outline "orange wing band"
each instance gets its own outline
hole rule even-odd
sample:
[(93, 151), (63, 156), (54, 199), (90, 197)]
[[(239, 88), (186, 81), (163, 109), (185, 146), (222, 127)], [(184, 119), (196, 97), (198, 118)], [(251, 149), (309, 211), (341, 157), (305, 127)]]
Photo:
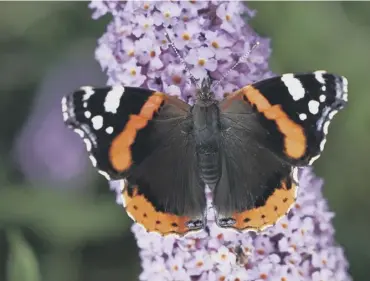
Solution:
[(187, 227), (187, 222), (191, 221), (190, 217), (184, 216), (179, 216), (165, 213), (157, 211), (151, 203), (146, 199), (144, 195), (138, 193), (137, 187), (134, 187), (131, 197), (125, 188), (122, 194), (125, 203), (125, 207), (127, 212), (132, 219), (136, 222), (140, 224), (149, 232), (156, 232), (162, 235), (174, 234), (183, 235), (191, 230)]
[(295, 201), (296, 196), (296, 192), (298, 187), (293, 183), (289, 190), (285, 182), (282, 182), (281, 187), (275, 190), (273, 194), (268, 198), (264, 206), (256, 208), (239, 213), (234, 213), (232, 217), (235, 221), (233, 227), (239, 230), (253, 230), (258, 231), (262, 230), (267, 227), (275, 224), (278, 220), (280, 218), (289, 212)]
[(247, 98), (250, 103), (256, 106), (257, 110), (263, 114), (267, 119), (275, 121), (279, 130), (284, 136), (284, 146), (286, 154), (290, 157), (294, 159), (298, 159), (304, 156), (306, 149), (306, 138), (302, 127), (298, 125), (290, 119), (288, 115), (282, 110), (280, 105), (271, 105), (267, 99), (262, 95), (260, 91), (251, 86), (247, 86), (241, 90), (242, 94)]
[(110, 160), (113, 167), (115, 170), (122, 172), (128, 169), (132, 165), (132, 161), (131, 146), (134, 142), (138, 131), (144, 128), (153, 117), (160, 107), (165, 98), (164, 94), (157, 92), (150, 96), (141, 109), (140, 113), (138, 115), (130, 114), (129, 120), (126, 125), (124, 129), (114, 140), (111, 145), (109, 152)]

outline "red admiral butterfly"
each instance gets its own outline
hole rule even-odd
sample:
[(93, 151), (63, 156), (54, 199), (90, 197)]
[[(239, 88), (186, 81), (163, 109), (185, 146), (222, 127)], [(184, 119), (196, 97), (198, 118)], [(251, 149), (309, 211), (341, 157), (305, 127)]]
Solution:
[(290, 209), (295, 200), (298, 180), (293, 176), (298, 167), (308, 165), (318, 158), (326, 142), (325, 138), (331, 118), (347, 103), (347, 78), (320, 71), (306, 74), (286, 74), (261, 81), (245, 87), (228, 96), (222, 101), (217, 101), (209, 90), (208, 81), (204, 82), (193, 106), (166, 94), (146, 89), (122, 86), (99, 88), (84, 87), (62, 100), (64, 122), (83, 138), (93, 164), (107, 179), (126, 179), (126, 185), (122, 192), (125, 207), (129, 215), (148, 230), (165, 234), (176, 233), (182, 235), (190, 231), (201, 229), (205, 226), (205, 212), (206, 208), (205, 185), (209, 186), (213, 193), (213, 202), (217, 216), (217, 222), (220, 227), (257, 231), (273, 224)]

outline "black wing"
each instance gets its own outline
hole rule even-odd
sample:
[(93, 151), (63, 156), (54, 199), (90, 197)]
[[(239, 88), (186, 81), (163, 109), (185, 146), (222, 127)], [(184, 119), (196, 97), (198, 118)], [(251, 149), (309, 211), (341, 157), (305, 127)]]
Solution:
[(271, 150), (280, 157), (294, 165), (300, 166), (311, 165), (320, 155), (324, 148), (329, 125), (333, 117), (338, 111), (344, 107), (347, 102), (347, 80), (345, 77), (329, 74), (323, 71), (315, 71), (317, 72), (306, 74), (285, 74), (281, 76), (268, 79), (243, 88), (235, 94), (242, 96), (245, 101), (254, 107), (259, 116), (258, 121), (260, 125), (265, 129), (267, 133), (261, 136), (255, 136), (263, 145)]
[(92, 164), (108, 179), (121, 179), (126, 178), (127, 182), (123, 194), (126, 210), (133, 219), (141, 224), (149, 231), (156, 231), (162, 234), (175, 233), (182, 234), (203, 227), (203, 214), (205, 207), (204, 187), (199, 178), (196, 170), (195, 143), (190, 133), (191, 123), (189, 116), (189, 105), (176, 98), (157, 92), (145, 89), (118, 86), (96, 89), (89, 87), (83, 87), (78, 91), (64, 98), (62, 102), (64, 122), (82, 137), (86, 145)]
[(347, 80), (342, 77), (318, 71), (312, 74), (293, 75), (289, 74), (265, 80), (243, 88), (230, 96), (220, 103), (221, 119), (221, 152), (223, 156), (223, 166), (222, 175), (214, 194), (214, 202), (218, 215), (218, 223), (224, 227), (233, 227), (240, 230), (259, 230), (274, 223), (289, 210), (295, 199), (297, 187), (297, 183), (292, 174), (297, 171), (295, 166), (308, 165), (318, 158), (324, 146), (328, 126), (335, 113), (344, 106), (347, 100)]

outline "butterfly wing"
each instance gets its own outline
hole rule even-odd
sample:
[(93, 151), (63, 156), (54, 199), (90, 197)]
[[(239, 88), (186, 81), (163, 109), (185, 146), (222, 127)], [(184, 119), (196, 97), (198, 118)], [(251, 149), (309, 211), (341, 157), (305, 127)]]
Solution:
[[(222, 136), (221, 146), (223, 158), (223, 166), (222, 175), (214, 194), (214, 202), (218, 215), (218, 224), (224, 227), (233, 227), (240, 230), (260, 230), (267, 226), (273, 224), (280, 217), (287, 213), (294, 202), (298, 186), (294, 175), (297, 171), (296, 166), (302, 166), (310, 164), (318, 158), (324, 147), (328, 126), (331, 120), (337, 111), (344, 107), (347, 100), (347, 80), (343, 77), (319, 71), (312, 74), (285, 75), (268, 79), (243, 88), (230, 96), (220, 103)], [(235, 161), (242, 158), (244, 161)]]
[(220, 106), (226, 109), (225, 113), (230, 113), (231, 108), (238, 107), (241, 99), (253, 106), (258, 115), (258, 123), (266, 132), (255, 136), (260, 143), (271, 150), (280, 157), (295, 166), (311, 165), (320, 155), (325, 146), (328, 127), (333, 117), (347, 102), (347, 78), (322, 71), (307, 74), (286, 74), (261, 81), (245, 87), (228, 97)]
[(258, 115), (250, 105), (241, 100), (242, 103), (237, 105), (232, 113), (221, 112), (221, 136), (220, 149), (222, 168), (221, 177), (214, 191), (213, 201), (217, 214), (217, 223), (222, 227), (230, 227), (239, 230), (261, 230), (268, 226), (273, 224), (281, 217), (286, 214), (292, 205), (296, 196), (297, 184), (293, 176), (294, 170), (292, 166), (264, 147), (253, 137), (257, 135), (263, 135), (267, 133), (258, 123)]
[(196, 171), (195, 144), (190, 132), (189, 105), (174, 97), (146, 89), (118, 86), (95, 89), (90, 87), (84, 87), (63, 99), (62, 104), (64, 122), (83, 138), (92, 163), (107, 179), (126, 179), (126, 183), (122, 194), (127, 212), (134, 220), (141, 224), (149, 231), (154, 231), (164, 234), (174, 233), (184, 234), (192, 230), (197, 230), (203, 227), (203, 214), (205, 207), (204, 187)]

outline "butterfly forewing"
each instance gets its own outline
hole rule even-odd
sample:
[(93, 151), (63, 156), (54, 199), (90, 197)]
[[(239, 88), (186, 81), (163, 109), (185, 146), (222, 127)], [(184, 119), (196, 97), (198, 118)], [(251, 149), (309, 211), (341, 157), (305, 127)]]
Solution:
[(330, 122), (335, 114), (347, 104), (347, 78), (322, 71), (317, 71), (313, 73), (301, 74), (286, 74), (261, 81), (241, 89), (221, 103), (221, 107), (225, 108), (225, 117), (232, 107), (237, 107), (241, 99), (253, 107), (255, 112), (258, 116), (258, 125), (266, 131), (261, 135), (261, 130), (254, 136), (259, 143), (293, 165), (303, 166), (310, 164), (320, 156), (326, 142), (326, 136)]

